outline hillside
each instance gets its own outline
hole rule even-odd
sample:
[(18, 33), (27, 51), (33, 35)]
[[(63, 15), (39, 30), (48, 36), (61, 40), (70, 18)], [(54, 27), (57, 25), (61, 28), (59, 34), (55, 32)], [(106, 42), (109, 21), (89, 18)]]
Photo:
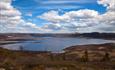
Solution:
[(0, 40), (24, 40), (33, 39), (33, 37), (63, 37), (61, 38), (66, 37), (78, 37), (91, 38), (105, 39), (108, 39), (115, 40), (115, 33), (102, 33), (94, 32), (92, 33), (4, 33), (0, 34)]

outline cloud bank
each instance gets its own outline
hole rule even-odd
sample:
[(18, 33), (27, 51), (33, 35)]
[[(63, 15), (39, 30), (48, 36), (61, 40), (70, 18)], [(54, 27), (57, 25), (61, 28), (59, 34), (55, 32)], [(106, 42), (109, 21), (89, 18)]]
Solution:
[(10, 32), (8, 33), (17, 32), (32, 32), (30, 33), (39, 32), (53, 32), (51, 33), (56, 32), (115, 32), (115, 0), (98, 0), (97, 3), (106, 7), (107, 9), (107, 10), (104, 14), (100, 14), (98, 11), (87, 9), (83, 9), (75, 11), (70, 11), (63, 14), (60, 14), (59, 11), (50, 10), (50, 11), (44, 13), (37, 17), (38, 18), (45, 20), (43, 21), (47, 21), (49, 22), (44, 25), (40, 27), (33, 23), (29, 22), (26, 21), (22, 19), (22, 13), (11, 5), (12, 1), (10, 0), (0, 0), (0, 31), (1, 33), (5, 33)]
[(60, 15), (58, 11), (52, 11), (54, 10), (45, 13), (40, 16), (37, 16), (40, 18), (48, 21), (52, 23), (53, 28), (49, 26), (51, 26), (51, 24), (47, 25), (46, 27), (50, 29), (57, 28), (61, 30), (66, 30), (64, 31), (68, 30), (69, 32), (73, 31), (74, 32), (96, 32), (94, 31), (99, 32), (115, 32), (115, 4), (114, 0), (100, 0), (98, 1), (97, 2), (97, 3), (106, 7), (107, 7), (107, 11), (103, 14), (101, 14), (97, 11), (88, 9), (84, 9), (76, 11), (74, 11), (66, 12), (65, 14), (61, 15)]
[(27, 22), (22, 19), (22, 13), (11, 5), (12, 1), (10, 0), (0, 0), (0, 33), (8, 33), (6, 32), (10, 33), (14, 33), (15, 31), (15, 33), (20, 32), (22, 33), (27, 32), (36, 32), (34, 31), (40, 32), (40, 28), (36, 26), (37, 25), (29, 22)]

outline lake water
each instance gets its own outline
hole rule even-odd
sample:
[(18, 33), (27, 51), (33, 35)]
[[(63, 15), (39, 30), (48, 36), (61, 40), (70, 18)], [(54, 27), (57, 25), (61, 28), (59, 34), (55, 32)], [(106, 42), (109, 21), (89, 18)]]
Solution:
[(38, 40), (32, 41), (24, 41), (23, 43), (19, 43), (11, 44), (4, 45), (2, 46), (9, 49), (18, 50), (20, 46), (23, 46), (24, 50), (40, 51), (48, 51), (59, 52), (63, 50), (64, 48), (69, 47), (74, 45), (78, 45), (91, 44), (99, 44), (106, 43), (110, 43), (114, 42), (115, 44), (115, 41), (110, 40), (96, 39), (82, 38), (64, 38), (50, 37), (39, 37), (41, 38), (37, 37)]

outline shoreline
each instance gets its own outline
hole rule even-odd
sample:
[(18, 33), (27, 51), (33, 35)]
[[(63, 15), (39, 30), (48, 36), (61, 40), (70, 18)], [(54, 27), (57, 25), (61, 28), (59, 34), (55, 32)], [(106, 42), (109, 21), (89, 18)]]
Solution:
[[(49, 51), (31, 51), (17, 50), (19, 51), (15, 50), (10, 50), (2, 48), (0, 48), (0, 69), (1, 67), (6, 70), (8, 69), (6, 68), (12, 68), (10, 67), (14, 68), (10, 70), (20, 70), (20, 69), (24, 70), (28, 70), (28, 68), (32, 70), (36, 70), (35, 69), (37, 66), (37, 70), (41, 69), (40, 65), (41, 66), (43, 67), (41, 68), (45, 68), (41, 70), (44, 70), (45, 70), (45, 69), (50, 67), (51, 69), (56, 70), (57, 70), (57, 66), (60, 69), (66, 68), (70, 70), (85, 70), (83, 69), (90, 70), (88, 69), (95, 70), (105, 70), (105, 68), (109, 70), (114, 70), (115, 60), (115, 43), (107, 43), (103, 44), (97, 45), (92, 44), (88, 45), (76, 45), (80, 47), (86, 46), (88, 48), (92, 46), (94, 46), (92, 50), (92, 48), (88, 49), (87, 48), (88, 54), (88, 60), (86, 60), (84, 61), (82, 57), (85, 53), (83, 52), (87, 50), (83, 48), (76, 48), (78, 49), (72, 48), (69, 52), (66, 48), (63, 53), (53, 53)], [(107, 59), (103, 61), (102, 60), (103, 56), (105, 59), (105, 53), (109, 53), (108, 57), (111, 59)], [(108, 51), (103, 48), (102, 47), (106, 47), (110, 49), (111, 50), (112, 48), (112, 51)], [(100, 49), (99, 50), (100, 45), (101, 47)], [(98, 48), (98, 50), (96, 49), (94, 48)]]

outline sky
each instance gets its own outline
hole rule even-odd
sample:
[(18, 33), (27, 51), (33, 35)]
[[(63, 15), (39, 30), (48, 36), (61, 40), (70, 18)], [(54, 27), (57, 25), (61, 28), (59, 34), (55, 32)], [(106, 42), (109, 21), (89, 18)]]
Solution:
[(111, 33), (109, 32), (115, 33), (115, 0), (0, 0), (0, 33), (72, 33), (77, 32), (81, 33), (92, 32), (104, 32)]

